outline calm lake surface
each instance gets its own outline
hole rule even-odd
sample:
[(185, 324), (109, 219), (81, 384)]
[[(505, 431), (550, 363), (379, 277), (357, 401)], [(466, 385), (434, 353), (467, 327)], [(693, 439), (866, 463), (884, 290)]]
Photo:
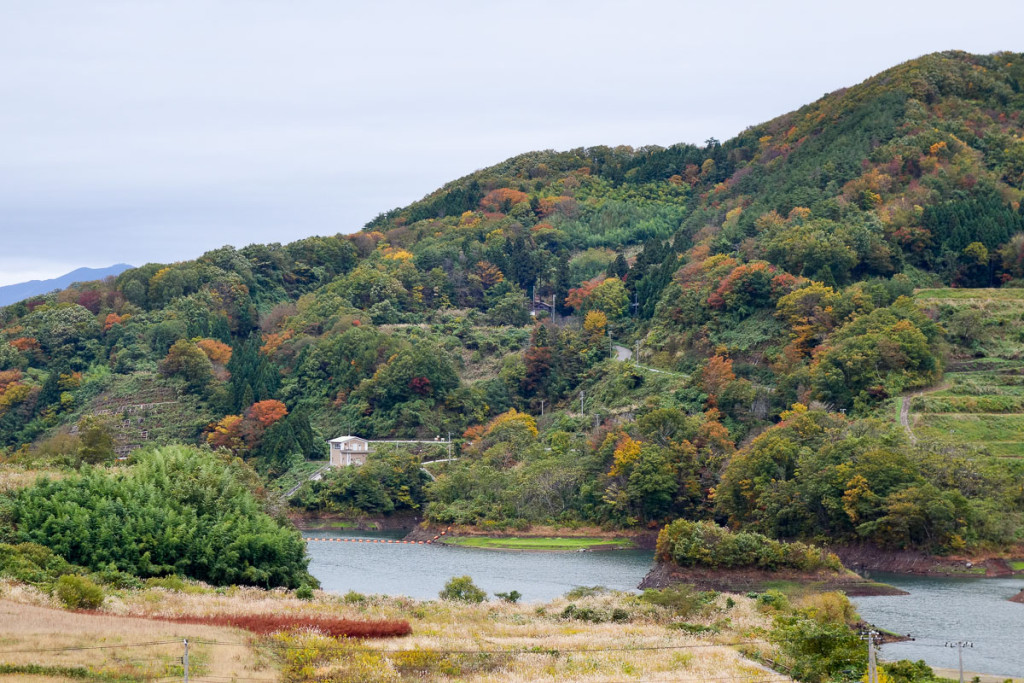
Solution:
[(974, 648), (964, 648), (964, 670), (1008, 676), (1024, 676), (1024, 605), (1009, 602), (1024, 586), (1024, 577), (993, 579), (921, 577), (873, 573), (870, 578), (907, 590), (911, 595), (866, 597), (852, 599), (859, 613), (867, 621), (881, 628), (898, 633), (911, 634), (916, 641), (890, 644), (881, 647), (881, 656), (887, 660), (923, 660), (931, 666), (957, 668), (957, 651), (943, 646), (947, 642), (961, 640), (974, 642)]
[[(329, 591), (404, 595), (420, 599), (435, 599), (446, 581), (453, 576), (468, 575), (489, 594), (518, 590), (526, 601), (546, 601), (561, 596), (574, 587), (600, 585), (619, 590), (633, 590), (652, 566), (652, 551), (560, 552), (515, 552), (437, 545), (416, 545), (309, 541), (310, 571)], [(974, 648), (964, 650), (965, 670), (1008, 676), (1024, 676), (1024, 606), (1007, 601), (1024, 586), (1024, 578), (990, 579), (937, 578), (873, 573), (871, 578), (905, 589), (911, 595), (855, 598), (856, 607), (865, 620), (889, 631), (912, 634), (916, 641), (883, 646), (881, 653), (884, 660), (921, 659), (936, 667), (956, 667), (956, 650), (943, 647), (946, 641), (965, 640), (974, 642)], [(308, 537), (401, 539), (405, 532), (386, 533), (334, 532), (303, 532)]]
[[(454, 576), (468, 575), (487, 593), (519, 591), (524, 601), (546, 601), (563, 595), (574, 587), (599, 585), (618, 590), (633, 590), (652, 566), (652, 551), (620, 550), (593, 552), (514, 552), (438, 545), (417, 545), (311, 541), (306, 545), (311, 559), (309, 570), (321, 583), (323, 589), (341, 593), (353, 590), (358, 592), (408, 596), (420, 599), (436, 599), (447, 580)], [(318, 538), (329, 537), (347, 538), (362, 537), (400, 539), (405, 532), (388, 533), (330, 532), (303, 532), (306, 537)]]

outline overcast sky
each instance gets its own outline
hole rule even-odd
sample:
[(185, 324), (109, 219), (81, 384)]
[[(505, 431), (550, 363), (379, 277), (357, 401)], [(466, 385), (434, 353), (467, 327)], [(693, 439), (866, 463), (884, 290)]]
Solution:
[(368, 2), (296, 0), (66, 2), (0, 0), (0, 285), (61, 274), (77, 267), (185, 260), (224, 244), (287, 242), (309, 235), (356, 231), (380, 212), (414, 201), (447, 181), (525, 151), (595, 145), (699, 143), (712, 136), (724, 140), (745, 129), (920, 54), (952, 48), (982, 53), (1024, 50), (1024, 2), (1010, 1), (850, 2), (733, 2), (465, 1)]

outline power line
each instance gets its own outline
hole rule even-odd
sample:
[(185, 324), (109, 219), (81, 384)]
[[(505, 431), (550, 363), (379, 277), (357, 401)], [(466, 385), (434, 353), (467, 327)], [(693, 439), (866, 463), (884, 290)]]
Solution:
[(168, 640), (166, 641), (154, 641), (101, 646), (90, 646), (36, 649), (26, 650), (22, 649), (16, 650), (6, 650), (0, 651), (0, 654), (14, 654), (35, 653), (58, 652), (74, 651), (93, 650), (114, 649), (130, 647), (138, 647), (180, 643), (180, 640)]
[[(792, 679), (773, 672), (766, 671), (762, 673), (753, 673), (714, 677), (706, 677), (693, 675), (694, 680), (707, 681), (747, 681), (751, 683), (776, 683), (791, 682)], [(194, 676), (189, 679), (199, 683), (206, 681), (250, 681), (256, 683), (263, 683), (267, 679), (236, 677), (238, 676)], [(663, 683), (666, 679), (658, 678), (631, 678), (627, 679), (602, 679), (593, 683)], [(176, 680), (176, 677), (166, 677), (150, 681)], [(666, 671), (669, 675), (674, 672)]]
[[(546, 648), (534, 647), (527, 649), (493, 650), (477, 649), (473, 650), (457, 649), (395, 649), (351, 647), (341, 644), (326, 644), (318, 646), (320, 650), (329, 650), (356, 653), (375, 653), (388, 654), (421, 653), (425, 651), (441, 654), (505, 654), (509, 655), (528, 654), (554, 655), (599, 652), (616, 652), (649, 651), (705, 648), (716, 647), (732, 647), (742, 645), (752, 645), (765, 644), (767, 641), (734, 641), (736, 642), (651, 646), (592, 648)], [(306, 646), (297, 646), (271, 642), (256, 644), (260, 647), (268, 647), (285, 650), (305, 650)], [(240, 643), (220, 641), (192, 640), (195, 644), (224, 645), (244, 645)]]
[[(317, 649), (350, 652), (392, 654), (415, 653), (427, 651), (443, 654), (543, 654), (548, 655), (599, 652), (620, 652), (689, 649), (765, 644), (766, 641), (737, 641), (722, 643), (696, 643), (675, 645), (627, 646), (596, 648), (546, 648), (536, 647), (504, 650), (464, 649), (440, 649), (430, 648), (396, 649), (352, 647), (341, 644), (322, 644)], [(176, 644), (181, 644), (182, 640), (165, 640), (97, 646), (76, 646), (57, 648), (48, 648), (9, 650), (0, 651), (0, 654), (22, 654), (114, 649)], [(189, 644), (196, 644), (241, 647), (267, 647), (286, 650), (301, 650), (307, 647), (287, 645), (280, 643), (254, 643), (189, 639)]]

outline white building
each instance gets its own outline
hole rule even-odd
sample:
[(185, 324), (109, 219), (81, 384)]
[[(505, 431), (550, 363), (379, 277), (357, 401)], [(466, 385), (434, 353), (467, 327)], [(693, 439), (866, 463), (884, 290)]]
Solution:
[(329, 440), (330, 450), (330, 463), (331, 467), (358, 465), (365, 465), (367, 454), (371, 451), (368, 440), (352, 435), (346, 435)]

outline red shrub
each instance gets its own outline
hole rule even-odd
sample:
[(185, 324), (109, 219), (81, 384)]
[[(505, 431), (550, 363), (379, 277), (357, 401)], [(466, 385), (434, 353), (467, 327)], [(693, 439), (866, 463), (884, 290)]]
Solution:
[(164, 621), (187, 624), (234, 627), (264, 635), (280, 631), (303, 629), (314, 629), (333, 637), (366, 638), (379, 638), (398, 637), (408, 635), (412, 632), (410, 624), (403, 620), (369, 620), (363, 621), (321, 616), (249, 615), (218, 615), (207, 616), (157, 617)]

